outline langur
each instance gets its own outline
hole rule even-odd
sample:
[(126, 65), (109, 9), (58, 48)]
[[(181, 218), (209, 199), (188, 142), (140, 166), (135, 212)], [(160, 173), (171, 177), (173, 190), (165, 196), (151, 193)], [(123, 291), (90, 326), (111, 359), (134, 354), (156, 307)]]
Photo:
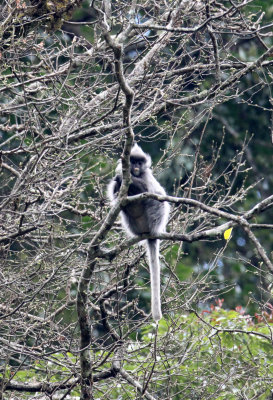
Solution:
[[(168, 221), (169, 211), (170, 208), (168, 202), (160, 202), (154, 199), (146, 199), (133, 202), (122, 208), (121, 215), (122, 226), (129, 235), (136, 236), (143, 234), (149, 234), (153, 236), (164, 232)], [(166, 192), (153, 175), (151, 169), (151, 158), (135, 143), (131, 150), (130, 159), (131, 182), (128, 189), (128, 196), (131, 196), (146, 192), (162, 195), (166, 195)], [(157, 322), (162, 318), (160, 294), (160, 282), (159, 239), (147, 239), (147, 253), (149, 262), (151, 285), (151, 306), (153, 319)], [(116, 175), (108, 185), (108, 196), (112, 202), (116, 199), (122, 183), (122, 177), (121, 162), (116, 169)]]

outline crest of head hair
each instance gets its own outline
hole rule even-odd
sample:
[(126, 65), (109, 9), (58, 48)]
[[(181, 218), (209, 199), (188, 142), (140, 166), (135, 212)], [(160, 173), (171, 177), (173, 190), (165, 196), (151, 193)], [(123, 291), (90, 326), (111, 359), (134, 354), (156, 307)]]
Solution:
[(146, 160), (146, 164), (149, 169), (151, 166), (151, 159), (150, 155), (144, 152), (139, 145), (135, 143), (132, 148), (130, 156), (136, 158), (144, 158)]

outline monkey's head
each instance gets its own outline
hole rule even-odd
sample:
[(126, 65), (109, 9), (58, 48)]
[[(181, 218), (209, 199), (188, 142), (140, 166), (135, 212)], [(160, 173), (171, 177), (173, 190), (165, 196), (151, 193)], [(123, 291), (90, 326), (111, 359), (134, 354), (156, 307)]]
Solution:
[(136, 177), (138, 177), (142, 176), (147, 168), (150, 168), (151, 164), (151, 159), (149, 155), (143, 152), (143, 151), (136, 143), (131, 150), (130, 158), (131, 170), (131, 174)]
[(131, 174), (136, 177), (141, 177), (147, 168), (147, 164), (145, 159), (141, 157), (132, 157), (131, 155), (130, 159), (131, 169)]

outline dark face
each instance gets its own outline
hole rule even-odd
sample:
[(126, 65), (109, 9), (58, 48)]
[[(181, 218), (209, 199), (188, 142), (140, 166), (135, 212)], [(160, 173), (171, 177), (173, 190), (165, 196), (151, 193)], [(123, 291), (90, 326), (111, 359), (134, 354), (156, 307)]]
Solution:
[(140, 177), (144, 172), (146, 168), (146, 160), (143, 158), (132, 157), (130, 158), (131, 168), (131, 174), (136, 177)]

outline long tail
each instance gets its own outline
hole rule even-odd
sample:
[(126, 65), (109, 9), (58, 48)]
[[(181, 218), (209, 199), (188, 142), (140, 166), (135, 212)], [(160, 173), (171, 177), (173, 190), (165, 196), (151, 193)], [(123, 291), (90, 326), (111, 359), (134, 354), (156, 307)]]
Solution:
[(150, 275), (151, 285), (151, 302), (152, 314), (153, 318), (157, 323), (162, 317), (161, 309), (160, 288), (160, 274), (159, 251), (159, 245), (160, 241), (157, 239), (147, 239), (147, 252), (149, 260)]

